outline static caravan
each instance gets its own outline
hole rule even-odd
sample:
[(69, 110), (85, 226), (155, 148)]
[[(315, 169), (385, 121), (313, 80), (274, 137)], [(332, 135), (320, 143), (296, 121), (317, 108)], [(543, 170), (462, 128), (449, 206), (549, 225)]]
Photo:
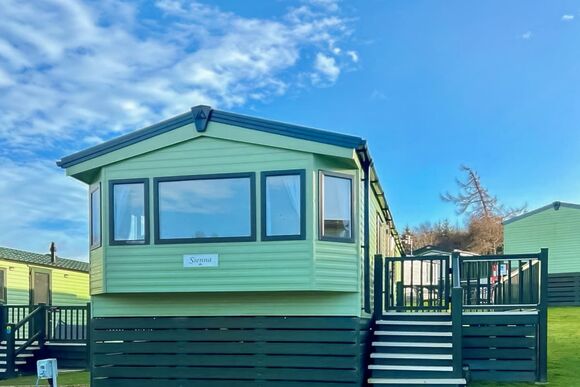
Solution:
[(65, 306), (84, 305), (89, 301), (89, 264), (81, 261), (58, 257), (54, 252), (43, 254), (4, 247), (0, 247), (0, 304), (21, 305), (36, 305), (40, 304)]
[(504, 226), (504, 249), (506, 253), (510, 254), (537, 249), (541, 246), (550, 248), (550, 258), (548, 266), (549, 277), (548, 294), (550, 305), (580, 305), (580, 205), (558, 201), (505, 221)]
[(196, 106), (189, 112), (66, 157), (57, 163), (67, 174), (89, 185), (92, 324), (92, 382), (94, 386), (170, 386), (299, 385), (320, 386), (335, 382), (345, 385), (363, 385), (372, 303), (373, 255), (400, 256), (403, 250), (365, 141), (358, 137), (313, 129)]

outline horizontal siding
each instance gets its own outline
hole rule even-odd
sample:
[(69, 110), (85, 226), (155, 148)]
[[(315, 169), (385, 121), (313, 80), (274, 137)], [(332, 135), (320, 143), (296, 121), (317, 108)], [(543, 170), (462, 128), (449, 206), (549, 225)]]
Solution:
[(90, 290), (91, 294), (98, 294), (103, 293), (104, 289), (103, 264), (103, 248), (98, 248), (90, 252)]
[[(112, 293), (153, 292), (200, 292), (225, 291), (308, 290), (312, 288), (313, 259), (311, 241), (297, 241), (247, 242), (134, 246), (107, 246), (105, 263), (106, 271), (106, 291)], [(259, 238), (260, 230), (260, 171), (291, 169), (304, 169), (312, 174), (312, 158), (311, 154), (206, 137), (202, 137), (105, 167), (107, 180), (129, 178), (241, 172), (256, 172), (257, 216), (256, 230)], [(183, 268), (183, 254), (219, 253), (219, 268)], [(312, 187), (307, 178), (307, 195), (311, 195)], [(307, 216), (312, 216), (312, 206), (307, 204)], [(150, 209), (154, 208), (154, 197), (150, 194)], [(311, 238), (312, 228), (307, 226), (307, 238)], [(151, 222), (151, 236), (153, 237), (153, 222)], [(108, 202), (104, 206), (107, 213)]]
[(580, 272), (580, 266), (580, 223), (580, 209), (562, 207), (557, 211), (551, 208), (510, 223), (504, 226), (504, 238), (505, 250), (506, 254), (536, 252), (541, 248), (549, 248), (549, 273)]
[(80, 272), (56, 269), (52, 269), (51, 273), (52, 281), (52, 305), (81, 305), (86, 304), (89, 300), (89, 274)]
[(28, 265), (9, 261), (0, 261), (0, 268), (6, 269), (7, 303), (15, 305), (28, 305), (30, 296), (30, 284), (29, 269)]
[(336, 292), (225, 292), (221, 293), (194, 293), (116, 294), (96, 295), (92, 297), (92, 312), (94, 317), (167, 316), (261, 316), (287, 315), (299, 316), (308, 315), (356, 316), (359, 299), (358, 293)]

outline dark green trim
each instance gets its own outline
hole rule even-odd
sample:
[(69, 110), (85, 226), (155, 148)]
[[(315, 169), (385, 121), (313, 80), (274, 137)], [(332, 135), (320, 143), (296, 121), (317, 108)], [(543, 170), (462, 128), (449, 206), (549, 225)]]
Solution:
[(541, 382), (547, 382), (547, 364), (548, 342), (547, 338), (548, 312), (547, 308), (548, 304), (548, 248), (542, 248), (540, 254), (540, 289), (539, 312), (538, 344), (538, 368), (537, 379)]
[[(370, 297), (371, 299), (370, 269), (370, 199), (369, 194), (370, 196), (370, 160), (366, 159), (363, 163), (362, 167), (363, 175), (363, 212), (363, 262), (363, 289), (364, 293), (363, 298), (363, 307), (366, 313), (371, 313), (371, 304)], [(378, 237), (379, 230), (376, 230), (376, 236)], [(351, 198), (355, 198), (353, 194)], [(353, 217), (353, 224), (354, 222), (354, 215)]]
[[(290, 170), (268, 171), (261, 172), (261, 240), (264, 241), (301, 240), (306, 239), (306, 188), (305, 169), (299, 170)], [(295, 235), (280, 235), (270, 236), (266, 235), (266, 181), (269, 176), (300, 176), (300, 233)]]
[[(103, 205), (102, 196), (101, 183), (99, 182), (89, 189), (89, 241), (90, 251), (101, 247), (103, 242), (103, 232), (102, 234), (103, 226), (103, 216), (102, 218), (103, 210)], [(93, 221), (94, 213), (93, 215), (92, 197), (93, 193), (98, 192), (99, 200), (99, 244), (93, 244)]]
[(556, 211), (560, 209), (558, 208), (565, 207), (575, 209), (580, 209), (580, 205), (578, 204), (567, 203), (558, 201), (552, 203), (531, 211), (525, 213), (521, 215), (513, 217), (504, 221), (503, 220), (503, 225), (507, 225), (514, 222), (528, 217), (535, 214), (542, 212), (546, 210), (552, 209)]
[[(319, 170), (318, 187), (318, 228), (319, 240), (324, 241), (347, 243), (354, 243), (356, 234), (355, 213), (354, 209), (355, 197), (354, 183), (355, 177), (354, 175), (340, 173), (324, 170)], [(324, 181), (323, 183), (324, 176), (339, 178), (350, 180), (351, 190), (350, 217), (351, 215), (351, 238), (340, 238), (324, 236), (323, 218), (324, 196)]]
[(201, 132), (206, 130), (208, 122), (216, 122), (269, 133), (316, 142), (348, 148), (357, 149), (365, 145), (366, 141), (359, 137), (325, 131), (317, 129), (290, 124), (211, 109), (209, 106), (200, 105), (192, 108), (190, 112), (182, 114), (159, 123), (114, 139), (68, 156), (62, 158), (57, 165), (63, 168), (67, 168), (83, 162), (126, 147), (189, 124), (195, 124), (197, 130)]
[[(133, 179), (124, 179), (110, 180), (109, 183), (109, 226), (109, 245), (148, 245), (150, 242), (150, 234), (149, 191), (149, 178), (135, 178)], [(142, 184), (144, 187), (144, 201), (145, 231), (145, 236), (144, 240), (116, 240), (114, 231), (114, 185), (129, 185), (131, 184)]]
[[(196, 175), (181, 176), (157, 177), (153, 179), (154, 191), (154, 238), (155, 244), (179, 244), (202, 243), (237, 242), (251, 242), (256, 241), (256, 201), (255, 172), (249, 172), (247, 173), (232, 173), (218, 174)], [(160, 239), (159, 216), (159, 183), (177, 181), (203, 180), (228, 179), (231, 178), (249, 178), (250, 182), (250, 236), (230, 237), (187, 238)]]

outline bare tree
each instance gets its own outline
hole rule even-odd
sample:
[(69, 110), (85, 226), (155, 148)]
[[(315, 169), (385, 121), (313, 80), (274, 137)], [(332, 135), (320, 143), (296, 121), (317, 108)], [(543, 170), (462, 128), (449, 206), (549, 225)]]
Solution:
[(466, 174), (466, 179), (462, 181), (456, 178), (456, 182), (459, 188), (459, 192), (455, 195), (448, 192), (441, 195), (441, 199), (446, 202), (450, 202), (456, 205), (456, 213), (459, 215), (466, 214), (470, 217), (482, 218), (487, 217), (500, 217), (503, 219), (521, 214), (526, 211), (526, 205), (516, 208), (507, 208), (498, 202), (497, 197), (491, 195), (486, 187), (481, 183), (481, 179), (477, 172), (468, 166), (462, 165), (459, 169)]
[(526, 205), (516, 208), (507, 208), (500, 204), (496, 196), (491, 195), (486, 187), (482, 184), (479, 176), (476, 171), (464, 165), (459, 168), (466, 175), (464, 180), (456, 179), (456, 182), (459, 188), (459, 192), (455, 195), (448, 192), (441, 195), (442, 201), (453, 203), (456, 207), (456, 213), (459, 215), (465, 214), (467, 216), (468, 228), (471, 241), (469, 245), (470, 249), (483, 254), (491, 253), (495, 253), (501, 250), (503, 238), (503, 229), (501, 223), (505, 219), (525, 212)]

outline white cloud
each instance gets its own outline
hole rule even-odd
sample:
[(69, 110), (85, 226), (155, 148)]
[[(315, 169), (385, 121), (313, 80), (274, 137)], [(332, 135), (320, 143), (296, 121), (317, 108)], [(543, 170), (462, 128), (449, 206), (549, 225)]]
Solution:
[(347, 54), (355, 64), (356, 63), (359, 61), (359, 56), (357, 52), (352, 50), (349, 50), (348, 52), (347, 50)]
[(0, 245), (38, 252), (48, 252), (48, 247), (51, 241), (55, 241), (60, 255), (67, 257), (87, 259), (87, 188), (81, 183), (66, 177), (61, 171), (55, 168), (52, 162), (36, 160), (23, 163), (16, 162), (0, 157)]
[[(3, 0), (0, 15), (0, 222), (0, 245), (43, 251), (51, 240), (56, 241), (63, 256), (86, 256), (86, 196), (83, 186), (64, 176), (54, 165), (55, 159), (112, 137), (188, 110), (193, 105), (206, 104), (222, 108), (230, 108), (283, 95), (294, 86), (327, 86), (338, 80), (341, 70), (353, 61), (345, 61), (351, 29), (348, 21), (343, 18), (337, 0), (307, 0), (274, 18), (243, 17), (210, 5), (188, 0), (160, 0), (156, 2), (127, 2), (120, 0), (106, 0), (95, 2), (48, 0), (40, 3)], [(303, 84), (305, 73), (313, 82)]]
[(562, 21), (570, 21), (574, 20), (575, 16), (572, 14), (564, 14), (561, 18)]
[[(319, 52), (316, 56), (314, 66), (317, 72), (313, 74), (313, 83), (320, 83), (329, 82), (334, 83), (340, 74), (340, 69), (334, 57), (328, 56), (324, 54)], [(321, 74), (325, 77), (320, 77)]]
[(527, 40), (531, 39), (533, 35), (531, 31), (527, 31), (521, 35), (521, 38), (525, 40)]
[[(199, 103), (228, 108), (248, 103), (253, 99), (266, 99), (283, 94), (298, 78), (292, 71), (299, 66), (302, 72), (311, 72), (334, 82), (340, 72), (328, 78), (327, 67), (307, 66), (307, 52), (318, 52), (329, 57), (337, 54), (336, 42), (347, 37), (350, 32), (344, 19), (339, 16), (337, 2), (320, 0), (289, 9), (280, 19), (262, 19), (243, 17), (198, 2), (161, 0), (155, 3), (160, 18), (155, 20), (142, 17), (135, 5), (115, 0), (94, 3), (54, 0), (44, 2), (40, 5), (12, 0), (5, 0), (0, 18), (0, 83), (3, 97), (0, 101), (0, 113), (4, 119), (0, 126), (0, 141), (10, 144), (12, 152), (47, 146), (63, 148), (65, 152), (83, 145), (71, 140), (87, 135), (108, 138), (112, 133), (136, 128), (182, 111)], [(335, 61), (334, 67), (339, 68), (344, 64)]]

